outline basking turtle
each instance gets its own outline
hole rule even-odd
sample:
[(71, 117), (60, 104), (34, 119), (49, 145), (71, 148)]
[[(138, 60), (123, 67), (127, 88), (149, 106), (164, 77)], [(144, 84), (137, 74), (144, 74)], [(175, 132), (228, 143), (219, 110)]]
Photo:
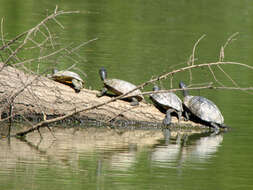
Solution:
[[(163, 119), (163, 124), (166, 125), (170, 125), (171, 121), (171, 114), (172, 112), (176, 112), (178, 116), (179, 123), (182, 115), (183, 108), (182, 106), (182, 102), (180, 99), (175, 93), (169, 92), (165, 92), (163, 93), (155, 93), (150, 95), (150, 98), (159, 110), (166, 111), (166, 115), (164, 121)], [(160, 90), (158, 86), (155, 85), (153, 88), (153, 91), (158, 91)]]
[[(100, 77), (104, 84), (104, 87), (98, 95), (97, 93), (97, 97), (101, 97), (101, 96), (105, 95), (108, 90), (112, 92), (116, 95), (121, 95), (130, 91), (136, 88), (137, 87), (133, 84), (129, 82), (123, 80), (117, 79), (107, 79), (107, 72), (106, 72), (105, 68), (102, 67), (99, 71)], [(131, 101), (131, 105), (134, 106), (139, 104), (139, 101), (141, 101), (145, 98), (141, 95), (141, 91), (138, 89), (128, 94), (132, 97), (126, 99), (130, 99)]]
[(224, 119), (218, 107), (210, 100), (201, 96), (190, 96), (187, 90), (185, 90), (186, 86), (183, 82), (180, 82), (179, 86), (183, 89), (184, 100), (184, 104), (188, 111), (186, 114), (187, 119), (189, 119), (188, 112), (191, 114), (192, 114), (201, 120), (208, 123), (210, 125), (216, 130), (214, 131), (219, 131), (219, 128), (227, 128), (224, 124)]
[(52, 76), (51, 74), (47, 76), (55, 81), (72, 86), (75, 90), (76, 92), (80, 92), (81, 88), (83, 88), (84, 81), (83, 80), (77, 73), (70, 71), (59, 71), (55, 69), (54, 68)]

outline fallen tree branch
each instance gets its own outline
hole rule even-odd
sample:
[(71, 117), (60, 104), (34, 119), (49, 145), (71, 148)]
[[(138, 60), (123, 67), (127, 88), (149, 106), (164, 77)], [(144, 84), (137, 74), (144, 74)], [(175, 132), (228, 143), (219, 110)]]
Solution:
[[(52, 123), (65, 119), (74, 115), (81, 112), (85, 112), (94, 109), (96, 109), (102, 106), (110, 103), (120, 99), (126, 98), (128, 94), (129, 94), (138, 89), (142, 88), (147, 85), (163, 79), (167, 78), (167, 76), (177, 73), (189, 70), (190, 69), (196, 68), (205, 67), (212, 65), (217, 65), (221, 64), (228, 65), (237, 65), (245, 67), (253, 70), (253, 67), (246, 64), (239, 63), (235, 62), (218, 62), (214, 63), (208, 63), (196, 65), (193, 65), (178, 69), (165, 74), (158, 77), (150, 80), (139, 85), (134, 89), (126, 93), (116, 97), (114, 97), (109, 100), (99, 104), (90, 106), (86, 108), (78, 110), (76, 110), (68, 114), (52, 119), (45, 120), (38, 123), (29, 129), (21, 132), (19, 132), (14, 136), (18, 136), (22, 137), (31, 132), (35, 130), (38, 130), (38, 128), (47, 126), (48, 124)], [(205, 88), (216, 88), (214, 87), (206, 86), (208, 87), (202, 87)], [(201, 89), (201, 87), (198, 87), (198, 89)], [(252, 89), (250, 88), (249, 88), (247, 89)], [(180, 90), (178, 89), (177, 89), (175, 90)]]

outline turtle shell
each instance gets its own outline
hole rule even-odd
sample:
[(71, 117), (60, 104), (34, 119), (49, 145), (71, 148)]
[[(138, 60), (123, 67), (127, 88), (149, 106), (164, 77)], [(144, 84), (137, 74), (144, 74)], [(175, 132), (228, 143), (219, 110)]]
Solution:
[(183, 111), (182, 102), (178, 96), (174, 93), (169, 92), (167, 93), (155, 93), (150, 96), (152, 101), (157, 105), (162, 107), (163, 108), (167, 110), (167, 109), (172, 108), (178, 111)]
[[(105, 79), (104, 82), (105, 87), (112, 92), (117, 95), (121, 95), (128, 92), (132, 90), (137, 87), (135, 85), (129, 82), (123, 80), (117, 79)], [(144, 99), (145, 98), (141, 95), (137, 95), (142, 93), (141, 92), (139, 89), (138, 89), (133, 92), (129, 94), (129, 96), (133, 96), (137, 98), (138, 101), (140, 101)]]
[(75, 79), (82, 82), (82, 83), (84, 82), (82, 78), (76, 73), (71, 71), (60, 71), (56, 72), (55, 74), (53, 74), (51, 78), (56, 81), (64, 83), (70, 83), (70, 84), (72, 83), (72, 79)]
[(199, 96), (186, 96), (184, 99), (184, 103), (187, 108), (195, 115), (204, 121), (217, 123), (218, 124), (222, 124), (224, 123), (224, 119), (218, 107), (211, 101), (203, 97)]

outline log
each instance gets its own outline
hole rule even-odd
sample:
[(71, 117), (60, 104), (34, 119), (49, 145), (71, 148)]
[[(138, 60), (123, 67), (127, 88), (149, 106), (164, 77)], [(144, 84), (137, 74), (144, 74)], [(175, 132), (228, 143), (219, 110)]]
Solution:
[[(99, 92), (95, 90), (83, 89), (78, 93), (71, 87), (49, 79), (43, 76), (25, 73), (21, 70), (13, 67), (4, 65), (0, 62), (0, 87), (1, 101), (2, 107), (0, 111), (2, 116), (7, 112), (7, 106), (6, 102), (10, 102), (13, 98), (13, 114), (17, 116), (18, 115), (25, 117), (31, 115), (40, 115), (40, 117), (61, 116), (71, 113), (76, 110), (79, 110), (103, 103), (111, 99), (111, 97), (105, 96), (97, 99), (96, 94)], [(130, 103), (123, 100), (116, 100), (100, 107), (86, 111), (81, 112), (75, 115), (75, 118), (90, 120), (101, 121), (108, 123), (115, 123), (118, 121), (124, 121), (132, 124), (135, 123), (140, 123), (160, 125), (165, 116), (165, 115), (152, 105), (152, 104), (141, 102), (139, 106), (131, 106)], [(179, 125), (176, 117), (172, 117), (172, 126), (188, 126), (202, 128), (204, 125), (188, 121), (181, 121)]]

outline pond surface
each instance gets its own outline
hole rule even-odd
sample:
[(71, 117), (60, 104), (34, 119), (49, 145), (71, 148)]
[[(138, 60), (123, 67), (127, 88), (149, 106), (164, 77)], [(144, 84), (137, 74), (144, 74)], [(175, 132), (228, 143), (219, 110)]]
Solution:
[[(252, 95), (241, 91), (221, 90), (199, 90), (190, 93), (205, 96), (214, 101), (222, 111), (225, 119), (225, 123), (234, 129), (230, 132), (216, 136), (211, 136), (207, 134), (189, 135), (171, 134), (167, 131), (156, 130), (144, 131), (122, 131), (102, 129), (81, 129), (77, 131), (70, 129), (55, 131), (56, 140), (45, 131), (41, 140), (36, 132), (24, 142), (16, 139), (6, 140), (0, 140), (0, 189), (76, 189), (180, 189), (184, 190), (209, 189), (243, 189), (247, 190), (253, 188), (253, 155), (252, 151), (253, 143), (252, 139), (253, 129), (253, 104)], [(162, 0), (135, 0), (131, 1), (115, 0), (108, 1), (80, 0), (69, 1), (63, 0), (38, 1), (28, 0), (17, 1), (1, 0), (0, 5), (0, 17), (4, 17), (4, 30), (6, 38), (10, 39), (32, 27), (43, 19), (47, 13), (51, 13), (57, 4), (59, 9), (70, 10), (79, 10), (81, 14), (66, 15), (58, 18), (65, 28), (63, 32), (59, 29), (60, 41), (65, 47), (73, 42), (73, 47), (90, 40), (98, 39), (78, 49), (75, 65), (86, 74), (86, 87), (99, 90), (102, 86), (97, 71), (103, 66), (108, 69), (108, 77), (119, 78), (139, 84), (163, 73), (185, 66), (196, 42), (202, 35), (206, 35), (196, 48), (195, 64), (210, 62), (216, 62), (219, 58), (221, 47), (233, 33), (239, 32), (235, 39), (226, 47), (224, 60), (243, 63), (253, 66), (253, 25), (253, 1), (217, 0), (174, 1)], [(242, 66), (221, 66), (241, 87), (253, 86), (253, 77), (252, 72)], [(60, 69), (66, 69), (74, 64), (69, 57), (65, 56), (49, 60), (47, 65), (42, 64), (38, 72), (43, 73), (47, 68), (56, 66)], [(209, 70), (207, 68), (193, 71), (193, 83), (215, 82)], [(172, 86), (177, 87), (180, 80), (189, 83), (190, 78), (188, 71), (174, 75)], [(213, 68), (216, 78), (229, 86), (234, 85), (220, 70)], [(169, 88), (170, 79), (158, 83), (165, 88)], [(153, 86), (149, 85), (143, 90), (151, 90)], [(32, 68), (38, 68), (33, 65), (26, 65)], [(30, 56), (24, 53), (23, 58)]]

